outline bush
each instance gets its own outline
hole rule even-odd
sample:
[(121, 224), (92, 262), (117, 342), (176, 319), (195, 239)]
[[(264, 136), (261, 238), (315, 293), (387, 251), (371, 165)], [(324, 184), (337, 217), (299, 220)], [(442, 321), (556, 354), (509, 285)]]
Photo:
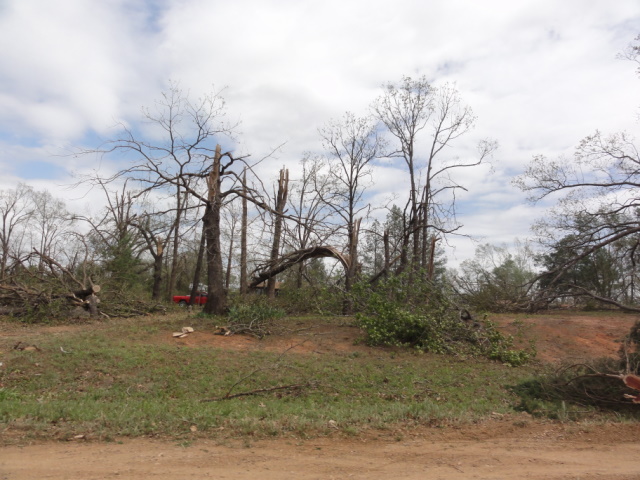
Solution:
[(354, 290), (355, 301), (361, 306), (362, 310), (357, 316), (359, 326), (365, 331), (367, 344), (411, 347), (421, 351), (443, 354), (479, 355), (517, 367), (527, 362), (536, 352), (513, 349), (513, 337), (502, 335), (491, 322), (466, 322), (461, 320), (457, 309), (448, 299), (444, 291), (437, 286), (424, 282), (417, 286), (409, 286), (405, 276), (396, 276), (378, 284), (375, 289), (363, 284), (358, 285)]

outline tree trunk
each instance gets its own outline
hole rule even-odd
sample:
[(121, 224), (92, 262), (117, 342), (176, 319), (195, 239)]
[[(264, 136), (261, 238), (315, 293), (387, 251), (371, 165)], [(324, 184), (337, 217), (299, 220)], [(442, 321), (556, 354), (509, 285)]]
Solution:
[(414, 276), (419, 272), (420, 266), (420, 247), (422, 219), (422, 209), (418, 206), (414, 217), (412, 223), (413, 250), (412, 254), (411, 267), (410, 284), (413, 284), (413, 280), (418, 277)]
[(397, 272), (398, 274), (403, 272), (406, 268), (409, 262), (408, 256), (409, 252), (410, 235), (410, 231), (407, 225), (407, 218), (406, 211), (403, 215), (402, 221), (403, 231), (401, 248), (400, 259), (400, 265)]
[(217, 145), (212, 170), (207, 179), (208, 185), (208, 199), (203, 219), (206, 238), (208, 293), (207, 301), (204, 308), (204, 312), (209, 314), (220, 315), (224, 314), (226, 309), (226, 294), (223, 283), (223, 276), (222, 259), (220, 243), (220, 223), (221, 195), (220, 189), (221, 185), (220, 170), (221, 153), (220, 145)]
[(348, 248), (349, 254), (349, 262), (347, 267), (345, 270), (345, 295), (343, 301), (343, 315), (349, 315), (353, 314), (353, 301), (350, 294), (358, 273), (358, 263), (357, 259), (359, 230), (360, 230), (361, 219), (357, 219), (349, 232), (349, 244)]
[(153, 269), (152, 299), (157, 300), (161, 298), (162, 284), (162, 276), (164, 247), (162, 241), (156, 238), (154, 238), (156, 246), (155, 254), (152, 247), (151, 239), (148, 240), (149, 250), (154, 260)]
[(248, 203), (246, 197), (247, 190), (246, 185), (246, 168), (243, 173), (243, 191), (246, 195), (242, 197), (242, 209), (241, 232), (241, 246), (240, 269), (240, 294), (244, 296), (247, 292), (248, 281), (247, 276), (247, 244), (248, 222)]
[(162, 278), (163, 256), (161, 252), (160, 254), (154, 255), (153, 274), (152, 299), (157, 300), (161, 298), (162, 290)]
[(183, 204), (181, 196), (182, 194), (180, 185), (177, 186), (176, 201), (176, 216), (174, 224), (173, 253), (171, 264), (171, 268), (167, 288), (167, 296), (170, 300), (174, 294), (177, 278), (177, 271), (179, 247), (180, 226), (182, 213), (183, 213)]
[(228, 292), (229, 290), (231, 274), (232, 262), (233, 251), (234, 237), (234, 232), (232, 231), (231, 233), (228, 254), (227, 261), (227, 265), (225, 277), (225, 288)]
[[(287, 199), (289, 178), (289, 174), (288, 170), (282, 169), (280, 173), (276, 203), (275, 207), (276, 215), (275, 219), (273, 243), (271, 253), (271, 262), (274, 263), (278, 258), (279, 254), (283, 220), (282, 217)], [(267, 286), (267, 296), (272, 299), (275, 295), (276, 278), (275, 276), (268, 279)]]
[(87, 300), (89, 312), (91, 317), (94, 318), (98, 316), (99, 316), (98, 305), (98, 298), (96, 295), (92, 294), (88, 296)]
[(91, 287), (81, 290), (73, 292), (73, 295), (83, 300), (84, 300), (91, 295), (98, 293), (102, 290), (101, 289), (100, 285), (92, 285)]
[(192, 286), (190, 294), (190, 299), (189, 304), (192, 305), (194, 304), (195, 298), (198, 294), (199, 290), (200, 279), (205, 249), (206, 233), (203, 221), (203, 226), (196, 264), (193, 279)]
[(427, 272), (427, 278), (429, 281), (433, 281), (434, 274), (435, 270), (434, 266), (435, 258), (435, 251), (436, 247), (437, 237), (433, 236), (430, 243), (430, 251), (428, 267)]
[(389, 236), (389, 232), (386, 228), (383, 235), (384, 249), (384, 266), (383, 268), (385, 273), (385, 277), (387, 277), (389, 272), (390, 264), (390, 253)]
[(303, 279), (304, 271), (305, 265), (304, 267), (304, 262), (300, 262), (297, 267), (296, 278), (296, 287), (297, 289), (301, 289), (303, 284)]
[(9, 252), (9, 248), (8, 244), (3, 243), (2, 248), (3, 252), (1, 257), (0, 268), (0, 281), (4, 281), (6, 277), (6, 273), (8, 261)]

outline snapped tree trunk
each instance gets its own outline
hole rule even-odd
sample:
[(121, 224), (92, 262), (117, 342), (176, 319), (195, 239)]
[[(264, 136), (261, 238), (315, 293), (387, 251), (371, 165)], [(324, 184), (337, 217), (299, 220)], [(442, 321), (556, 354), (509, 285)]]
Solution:
[(157, 300), (161, 298), (162, 284), (163, 252), (164, 253), (163, 247), (161, 242), (157, 240), (157, 246), (156, 253), (152, 255), (154, 259), (153, 270), (153, 280), (152, 295), (152, 299)]
[[(282, 216), (286, 204), (288, 191), (289, 175), (288, 169), (281, 169), (275, 208), (276, 213), (274, 229), (274, 235), (270, 259), (273, 264), (277, 261), (279, 254), (283, 220)], [(272, 298), (275, 296), (276, 276), (270, 277), (267, 283), (267, 293), (268, 297)]]

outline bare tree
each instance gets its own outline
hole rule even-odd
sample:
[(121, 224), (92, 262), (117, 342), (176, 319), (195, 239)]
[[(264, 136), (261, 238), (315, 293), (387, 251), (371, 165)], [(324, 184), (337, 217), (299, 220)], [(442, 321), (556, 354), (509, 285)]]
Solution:
[[(224, 286), (224, 280), (222, 263), (221, 236), (221, 209), (225, 201), (236, 196), (245, 198), (261, 209), (272, 213), (276, 213), (264, 200), (257, 191), (249, 188), (242, 182), (242, 169), (248, 166), (245, 159), (240, 157), (236, 158), (231, 152), (222, 152), (219, 143), (215, 149), (211, 165), (207, 171), (193, 175), (193, 178), (206, 176), (207, 189), (205, 194), (195, 189), (189, 184), (185, 183), (182, 187), (206, 206), (203, 219), (206, 241), (208, 289), (208, 297), (204, 309), (205, 313), (216, 314), (221, 314), (225, 312), (227, 305), (227, 292)], [(239, 171), (234, 170), (235, 164), (240, 164)], [(184, 177), (178, 177), (178, 181)]]
[(206, 176), (205, 172), (210, 168), (210, 161), (219, 137), (230, 136), (233, 126), (225, 120), (225, 103), (218, 91), (193, 100), (186, 95), (177, 84), (172, 83), (168, 91), (163, 93), (155, 108), (142, 110), (150, 131), (149, 137), (141, 137), (124, 124), (120, 125), (121, 136), (107, 142), (98, 150), (84, 150), (80, 153), (110, 155), (120, 152), (131, 164), (107, 179), (88, 179), (96, 183), (106, 183), (123, 178), (139, 184), (139, 195), (146, 195), (152, 192), (156, 201), (162, 202), (161, 210), (172, 213), (172, 256), (168, 292), (170, 296), (175, 286), (179, 246), (183, 220), (187, 209), (195, 206), (188, 202), (193, 191), (202, 190), (201, 180)]
[(38, 257), (38, 268), (41, 270), (45, 267), (44, 256), (55, 258), (62, 247), (59, 242), (67, 228), (73, 224), (75, 218), (66, 210), (66, 204), (61, 200), (54, 197), (49, 191), (34, 191), (32, 195), (33, 208), (32, 223), (30, 228), (32, 249), (36, 249), (42, 255)]
[[(550, 254), (543, 282), (547, 287), (543, 293), (548, 295), (550, 290), (565, 281), (567, 273), (586, 259), (602, 252), (607, 258), (614, 254), (627, 262), (625, 266), (632, 271), (632, 280), (623, 284), (632, 289), (631, 295), (621, 291), (626, 298), (633, 300), (634, 279), (640, 251), (640, 223), (637, 216), (640, 211), (640, 151), (632, 134), (621, 132), (605, 135), (598, 131), (582, 140), (571, 157), (561, 156), (552, 160), (543, 156), (536, 156), (522, 175), (514, 179), (514, 184), (529, 194), (529, 200), (535, 202), (549, 198), (560, 198), (557, 205), (548, 217), (537, 222), (535, 228), (539, 238)], [(597, 293), (592, 286), (575, 285), (583, 294), (604, 302), (629, 310), (640, 311), (637, 307), (625, 305), (609, 294), (605, 296)], [(640, 64), (640, 34), (622, 56)]]
[(146, 249), (153, 258), (153, 274), (152, 299), (159, 300), (162, 294), (163, 270), (163, 263), (167, 244), (169, 241), (171, 233), (175, 226), (175, 223), (163, 221), (162, 217), (153, 213), (145, 212), (137, 218), (130, 220), (130, 224), (136, 228), (144, 240), (146, 245)]
[(417, 150), (420, 131), (425, 129), (434, 110), (433, 100), (434, 90), (424, 76), (416, 80), (405, 76), (398, 84), (388, 83), (383, 86), (384, 90), (383, 94), (373, 103), (372, 108), (376, 116), (396, 139), (399, 143), (398, 147), (390, 156), (403, 159), (408, 170), (410, 186), (409, 195), (410, 220), (414, 226), (413, 230), (414, 244), (417, 245), (420, 232), (416, 225), (419, 211), (419, 171), (421, 167), (418, 163), (419, 157)]
[(247, 246), (248, 224), (248, 212), (247, 189), (246, 190), (247, 181), (246, 168), (243, 172), (243, 179), (242, 183), (243, 187), (242, 205), (241, 224), (241, 243), (240, 266), (240, 284), (239, 291), (241, 295), (245, 295), (247, 293), (248, 283)]
[(0, 216), (2, 223), (2, 227), (0, 231), (0, 246), (1, 250), (0, 263), (0, 281), (4, 281), (6, 277), (10, 259), (12, 256), (16, 258), (20, 256), (22, 240), (25, 232), (22, 227), (28, 224), (33, 214), (33, 205), (31, 201), (31, 196), (33, 192), (31, 187), (21, 183), (14, 189), (0, 191)]
[[(233, 267), (233, 263), (235, 248), (235, 240), (239, 229), (242, 235), (242, 206), (238, 205), (234, 200), (223, 205), (222, 214), (223, 229), (222, 234), (224, 239), (227, 244), (227, 263), (225, 271), (225, 289), (229, 292)], [(243, 197), (242, 202), (246, 201)]]
[[(348, 260), (348, 267), (345, 272), (345, 292), (350, 293), (358, 272), (358, 247), (359, 233), (362, 216), (368, 213), (369, 205), (363, 201), (367, 178), (370, 174), (370, 163), (375, 159), (384, 155), (384, 142), (379, 135), (373, 118), (359, 118), (347, 111), (342, 120), (330, 122), (320, 130), (324, 148), (329, 156), (329, 173), (338, 187), (326, 201), (337, 217), (341, 218), (346, 231), (346, 256)], [(346, 294), (343, 310), (345, 314), (350, 314), (352, 309), (351, 298)]]
[[(232, 194), (251, 196), (252, 192), (245, 194), (238, 186), (242, 182), (235, 170), (236, 165), (245, 166), (244, 159), (234, 157), (230, 152), (222, 153), (218, 138), (230, 135), (233, 126), (226, 122), (224, 100), (217, 92), (192, 101), (174, 84), (153, 110), (144, 110), (151, 129), (155, 129), (152, 141), (139, 137), (130, 129), (123, 125), (121, 137), (108, 142), (100, 149), (81, 153), (99, 153), (106, 155), (120, 152), (130, 159), (131, 165), (104, 181), (111, 181), (121, 178), (129, 178), (140, 185), (140, 194), (153, 194), (161, 199), (161, 192), (172, 193), (175, 204), (173, 208), (167, 203), (166, 212), (173, 212), (174, 256), (180, 236), (175, 236), (177, 231), (181, 232), (182, 219), (187, 208), (203, 205), (205, 210), (203, 218), (206, 242), (209, 300), (205, 308), (206, 313), (222, 313), (226, 306), (226, 294), (223, 287), (222, 260), (220, 249), (220, 210), (223, 199)], [(261, 205), (268, 207), (253, 195), (252, 200)], [(223, 186), (224, 179), (229, 179), (228, 188)]]
[[(410, 186), (408, 205), (408, 219), (404, 250), (409, 249), (409, 237), (413, 241), (412, 262), (414, 269), (428, 266), (428, 251), (433, 243), (433, 236), (453, 233), (460, 228), (455, 219), (455, 190), (466, 188), (455, 181), (452, 174), (455, 169), (473, 167), (485, 163), (498, 146), (495, 141), (485, 140), (479, 143), (477, 157), (467, 160), (456, 158), (443, 158), (445, 149), (450, 146), (473, 127), (476, 119), (470, 107), (464, 104), (454, 86), (447, 84), (438, 88), (431, 86), (424, 76), (416, 80), (406, 76), (397, 84), (390, 83), (385, 85), (383, 94), (374, 102), (372, 108), (376, 116), (385, 126), (398, 143), (398, 147), (389, 155), (393, 158), (402, 158), (408, 170)], [(405, 253), (403, 263), (409, 260)], [(447, 192), (449, 197), (441, 199)]]
[(550, 250), (561, 247), (564, 255), (554, 255), (554, 261), (546, 273), (548, 286), (552, 286), (563, 280), (564, 274), (590, 255), (611, 245), (618, 245), (616, 252), (629, 258), (630, 265), (635, 268), (640, 250), (640, 227), (637, 214), (640, 204), (640, 155), (632, 137), (624, 132), (604, 137), (599, 131), (581, 141), (572, 158), (564, 157), (549, 159), (542, 156), (535, 157), (524, 173), (515, 179), (514, 183), (529, 194), (529, 199), (535, 202), (551, 196), (560, 195), (560, 200), (549, 216), (536, 222), (535, 229), (543, 245)]
[[(289, 234), (285, 236), (284, 241), (287, 249), (291, 251), (304, 250), (312, 246), (324, 245), (335, 232), (335, 227), (330, 225), (329, 221), (332, 211), (323, 200), (330, 198), (331, 193), (337, 188), (331, 177), (326, 171), (326, 162), (323, 158), (306, 153), (300, 163), (301, 169), (300, 179), (292, 181), (291, 193), (289, 197), (289, 216), (292, 220), (286, 223)], [(296, 281), (296, 287), (301, 289), (305, 272), (305, 263), (301, 262), (297, 264)]]

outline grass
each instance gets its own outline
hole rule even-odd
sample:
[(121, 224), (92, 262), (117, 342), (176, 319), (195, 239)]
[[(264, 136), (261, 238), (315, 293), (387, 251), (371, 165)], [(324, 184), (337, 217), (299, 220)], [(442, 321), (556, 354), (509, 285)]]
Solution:
[[(532, 377), (533, 367), (512, 368), (492, 361), (424, 354), (396, 349), (373, 348), (369, 350), (328, 355), (256, 351), (234, 351), (209, 347), (187, 348), (156, 341), (190, 322), (200, 330), (210, 329), (221, 320), (180, 315), (132, 320), (115, 320), (55, 334), (42, 334), (34, 327), (24, 329), (18, 338), (0, 338), (0, 419), (5, 431), (23, 436), (67, 439), (82, 434), (90, 438), (111, 439), (122, 436), (171, 436), (189, 438), (193, 436), (316, 436), (339, 431), (347, 435), (355, 435), (366, 429), (390, 430), (418, 425), (444, 425), (476, 421), (492, 414), (513, 412), (522, 403), (510, 387)], [(209, 402), (201, 400), (259, 389), (305, 383), (306, 387)], [(282, 329), (325, 323), (343, 324), (345, 319), (313, 319), (285, 318), (280, 321)], [(37, 344), (39, 351), (13, 350), (16, 340)]]

